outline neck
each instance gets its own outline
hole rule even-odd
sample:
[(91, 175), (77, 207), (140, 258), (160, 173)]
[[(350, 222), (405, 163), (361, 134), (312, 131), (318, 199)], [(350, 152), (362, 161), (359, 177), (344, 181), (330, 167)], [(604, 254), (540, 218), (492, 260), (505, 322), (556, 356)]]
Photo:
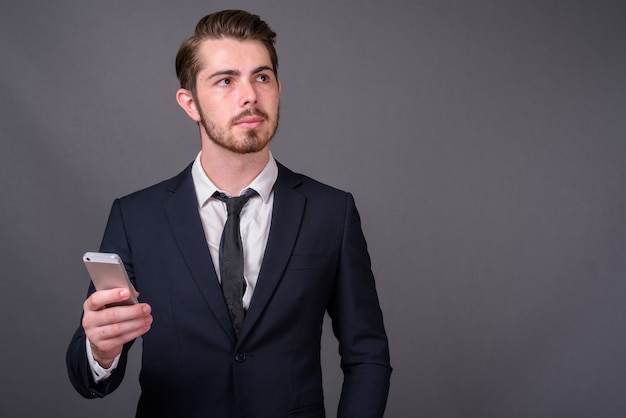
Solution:
[(212, 143), (208, 144), (204, 143), (200, 160), (203, 170), (212, 182), (220, 189), (232, 196), (237, 196), (241, 190), (249, 185), (259, 174), (264, 168), (269, 160), (269, 145), (259, 152), (246, 154), (240, 154), (232, 152)]

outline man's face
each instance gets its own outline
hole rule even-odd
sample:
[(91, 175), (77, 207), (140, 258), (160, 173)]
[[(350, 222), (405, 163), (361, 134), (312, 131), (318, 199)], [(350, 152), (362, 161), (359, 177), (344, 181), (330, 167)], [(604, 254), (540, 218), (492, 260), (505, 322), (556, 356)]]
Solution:
[(194, 99), (198, 113), (197, 117), (203, 131), (203, 141), (207, 138), (222, 147), (236, 153), (252, 153), (260, 151), (267, 147), (278, 127), (280, 84), (274, 73), (267, 50), (261, 42), (248, 40), (218, 39), (220, 40), (204, 40), (199, 49), (199, 57), (202, 65), (196, 81), (196, 93)]

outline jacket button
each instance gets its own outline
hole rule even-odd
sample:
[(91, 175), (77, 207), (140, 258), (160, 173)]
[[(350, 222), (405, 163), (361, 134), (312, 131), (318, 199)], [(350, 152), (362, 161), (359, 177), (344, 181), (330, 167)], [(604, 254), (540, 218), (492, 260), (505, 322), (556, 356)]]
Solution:
[(240, 351), (236, 353), (235, 358), (236, 361), (242, 363), (240, 362), (244, 362), (246, 359), (246, 354), (243, 352)]

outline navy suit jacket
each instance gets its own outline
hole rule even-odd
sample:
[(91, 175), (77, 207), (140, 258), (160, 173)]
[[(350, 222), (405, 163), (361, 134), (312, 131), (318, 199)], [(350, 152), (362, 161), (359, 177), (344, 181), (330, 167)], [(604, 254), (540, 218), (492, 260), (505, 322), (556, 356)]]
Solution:
[[(256, 288), (238, 339), (234, 333), (207, 245), (199, 215), (190, 166), (174, 178), (114, 201), (100, 251), (119, 253), (142, 301), (151, 304), (154, 321), (150, 331), (143, 336), (140, 382), (142, 391), (136, 417), (274, 418), (289, 417), (321, 418), (325, 416), (320, 359), (320, 342), (324, 315), (328, 311), (338, 341), (344, 378), (338, 416), (359, 418), (382, 417), (387, 399), (391, 371), (387, 341), (365, 240), (352, 196), (293, 172), (279, 164), (279, 174), (274, 189), (274, 205), (269, 236)], [(68, 348), (67, 365), (71, 383), (84, 397), (102, 397), (114, 390), (123, 378), (130, 343), (125, 346), (119, 366), (105, 383), (93, 384), (86, 356), (84, 330), (79, 326)]]

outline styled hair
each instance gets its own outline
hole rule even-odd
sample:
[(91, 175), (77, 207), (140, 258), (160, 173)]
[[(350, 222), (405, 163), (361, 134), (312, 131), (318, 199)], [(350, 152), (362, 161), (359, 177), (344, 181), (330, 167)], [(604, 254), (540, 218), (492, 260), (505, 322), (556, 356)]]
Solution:
[(275, 75), (277, 75), (278, 65), (278, 59), (274, 45), (276, 36), (275, 32), (271, 30), (267, 23), (258, 16), (242, 10), (225, 10), (204, 16), (197, 24), (193, 35), (186, 39), (180, 47), (176, 56), (176, 74), (182, 88), (189, 90), (195, 95), (197, 74), (201, 69), (202, 64), (198, 56), (198, 50), (203, 40), (229, 38), (239, 40), (253, 40), (260, 41), (268, 51)]

